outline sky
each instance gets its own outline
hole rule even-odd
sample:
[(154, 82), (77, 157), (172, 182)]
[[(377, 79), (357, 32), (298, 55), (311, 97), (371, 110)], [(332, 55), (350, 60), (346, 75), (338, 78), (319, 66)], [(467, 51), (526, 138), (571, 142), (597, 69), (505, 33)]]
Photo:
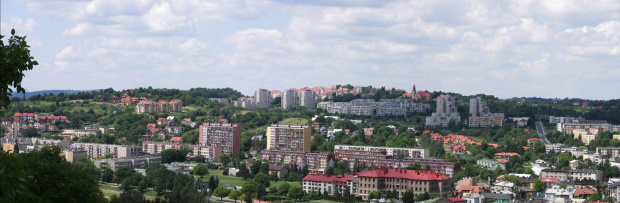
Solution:
[(1, 0), (1, 34), (7, 36), (14, 27), (18, 35), (26, 35), (34, 57), (41, 64), (26, 72), (22, 85), (29, 91), (60, 89), (88, 90), (112, 87), (117, 90), (142, 87), (187, 89), (196, 87), (219, 88), (230, 87), (250, 96), (258, 88), (285, 90), (284, 89), (342, 84), (382, 86), (410, 90), (414, 83), (418, 90), (454, 92), (466, 95), (484, 93), (503, 98), (520, 97), (620, 99), (620, 4), (617, 0), (599, 1), (567, 0), (516, 0), (512, 1), (482, 0), (457, 1), (451, 0), (422, 1), (346, 0), (339, 1), (317, 0), (206, 0)]

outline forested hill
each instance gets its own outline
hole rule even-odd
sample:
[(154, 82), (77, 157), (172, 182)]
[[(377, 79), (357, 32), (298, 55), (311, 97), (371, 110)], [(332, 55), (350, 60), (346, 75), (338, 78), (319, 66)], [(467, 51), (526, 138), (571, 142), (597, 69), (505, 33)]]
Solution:
[[(38, 101), (61, 102), (73, 100), (91, 100), (98, 102), (110, 102), (114, 96), (120, 97), (127, 92), (133, 97), (145, 97), (151, 101), (179, 99), (183, 101), (183, 105), (204, 105), (209, 98), (227, 98), (232, 101), (243, 96), (240, 92), (231, 88), (193, 88), (188, 90), (170, 89), (155, 89), (148, 87), (150, 88), (141, 88), (117, 91), (111, 88), (93, 91), (77, 91), (70, 94), (63, 92), (58, 92), (58, 94), (50, 93), (39, 94), (27, 97), (27, 101)], [(13, 100), (19, 101), (21, 97), (13, 98)]]
[[(51, 94), (56, 95), (61, 93), (66, 94), (72, 94), (80, 92), (94, 92), (99, 91), (102, 89), (97, 89), (95, 90), (51, 90), (31, 91), (27, 91), (25, 94), (25, 98), (30, 98), (31, 96), (40, 95), (47, 95)], [(20, 93), (13, 93), (12, 97), (23, 98), (24, 96), (24, 94)]]

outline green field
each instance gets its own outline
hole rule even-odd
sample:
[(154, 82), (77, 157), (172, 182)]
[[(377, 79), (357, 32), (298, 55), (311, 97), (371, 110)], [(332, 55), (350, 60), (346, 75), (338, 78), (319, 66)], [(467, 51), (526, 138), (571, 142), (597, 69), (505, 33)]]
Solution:
[(119, 191), (123, 191), (123, 190), (117, 187), (110, 186), (104, 185), (99, 185), (99, 188), (102, 189), (112, 190)]
[[(204, 176), (203, 179), (208, 181), (211, 175), (216, 176), (219, 178), (219, 182), (222, 186), (224, 184), (227, 185), (238, 186), (242, 187), (243, 185), (246, 181), (242, 180), (240, 177), (226, 176), (225, 176), (221, 173), (224, 171), (220, 170), (209, 170), (209, 174)], [(270, 185), (270, 187), (277, 187), (286, 181), (280, 181), (276, 182), (272, 181)], [(290, 184), (294, 186), (298, 186), (301, 184), (298, 182), (287, 182)], [(195, 177), (198, 178), (200, 177)]]
[(283, 124), (294, 124), (307, 125), (308, 123), (308, 119), (298, 118), (287, 118), (278, 123)]

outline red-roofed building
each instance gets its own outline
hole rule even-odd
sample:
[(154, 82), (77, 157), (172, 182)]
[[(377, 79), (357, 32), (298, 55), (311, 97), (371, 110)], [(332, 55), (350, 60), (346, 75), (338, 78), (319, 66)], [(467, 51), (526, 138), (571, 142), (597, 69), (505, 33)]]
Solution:
[(488, 146), (491, 146), (497, 149), (498, 148), (498, 144), (494, 143), (488, 143)]
[(401, 194), (407, 191), (413, 190), (415, 196), (423, 194), (426, 192), (431, 193), (436, 193), (442, 195), (450, 193), (452, 190), (452, 186), (450, 182), (451, 178), (439, 173), (432, 171), (395, 169), (389, 168), (381, 168), (377, 169), (359, 172), (354, 175), (354, 182), (359, 188), (353, 188), (353, 194), (367, 200), (369, 193), (376, 190), (381, 191), (384, 195), (390, 191), (395, 190)]
[(447, 199), (452, 202), (465, 202), (465, 203), (469, 201), (467, 200), (462, 198), (456, 197), (451, 197)]
[(591, 187), (587, 186), (580, 186), (578, 187), (577, 187), (573, 195), (574, 197), (578, 197), (582, 199), (589, 199), (591, 195), (597, 193), (597, 192), (596, 188)]
[(364, 134), (366, 136), (372, 136), (373, 134), (374, 128), (363, 128)]
[(311, 191), (317, 192), (320, 194), (324, 194), (325, 191), (330, 195), (340, 194), (344, 194), (345, 190), (349, 190), (349, 194), (353, 194), (353, 180), (354, 174), (344, 175), (325, 175), (313, 174), (309, 174), (303, 178), (303, 188), (306, 193), (313, 192)]
[(528, 142), (528, 146), (533, 146), (535, 142), (541, 142), (543, 141), (539, 138), (529, 138), (527, 142)]
[(467, 148), (464, 146), (460, 144), (456, 144), (456, 145), (451, 146), (451, 151), (454, 153), (458, 153), (467, 151)]
[(522, 156), (517, 153), (511, 152), (499, 152), (501, 153), (496, 153), (495, 156), (496, 159), (505, 159), (509, 160), (510, 158), (514, 156), (520, 157)]
[(181, 143), (182, 141), (182, 137), (173, 137), (169, 140), (172, 142), (176, 142)]
[(508, 160), (506, 159), (499, 158), (495, 160), (499, 163), (503, 163), (504, 164), (508, 162)]
[(166, 118), (158, 118), (157, 121), (157, 125), (163, 125), (167, 124)]

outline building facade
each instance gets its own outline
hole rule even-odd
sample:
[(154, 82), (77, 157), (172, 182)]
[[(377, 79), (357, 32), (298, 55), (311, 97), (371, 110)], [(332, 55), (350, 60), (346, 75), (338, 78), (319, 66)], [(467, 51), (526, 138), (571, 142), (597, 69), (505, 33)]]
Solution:
[(255, 95), (254, 96), (256, 104), (256, 108), (270, 108), (271, 106), (271, 98), (270, 91), (269, 91), (265, 89), (259, 89), (255, 91)]
[(425, 193), (434, 193), (442, 195), (447, 194), (452, 192), (452, 185), (450, 182), (451, 178), (444, 175), (432, 171), (414, 170), (395, 169), (389, 168), (381, 168), (377, 169), (359, 172), (354, 175), (353, 182), (352, 194), (361, 197), (365, 200), (368, 200), (368, 196), (371, 192), (376, 190), (381, 192), (383, 196), (387, 196), (387, 192), (398, 191), (398, 197), (401, 198), (403, 193), (411, 190), (414, 194), (414, 198)]
[(300, 106), (304, 106), (303, 107), (312, 109), (316, 107), (315, 100), (315, 93), (311, 90), (303, 90), (305, 91), (300, 91)]
[(214, 146), (222, 148), (222, 153), (228, 153), (236, 157), (237, 157), (240, 150), (241, 134), (241, 124), (219, 123), (206, 123), (199, 126), (199, 145), (206, 146)]
[(283, 109), (287, 109), (298, 106), (298, 99), (297, 94), (295, 91), (291, 90), (287, 90), (282, 93), (281, 101), (281, 105)]
[(140, 146), (126, 145), (99, 144), (95, 143), (74, 143), (69, 147), (76, 150), (82, 150), (87, 152), (87, 157), (91, 159), (99, 159), (105, 157), (106, 154), (111, 154), (114, 158), (118, 158), (133, 157), (142, 155), (142, 149)]
[(449, 123), (456, 123), (460, 122), (461, 118), (458, 112), (457, 98), (453, 96), (449, 95), (440, 95), (437, 99), (437, 107), (436, 112), (431, 115), (430, 117), (426, 117), (426, 126), (436, 126), (447, 127)]
[(307, 166), (309, 170), (320, 171), (324, 171), (329, 167), (335, 165), (335, 159), (333, 154), (313, 153), (292, 151), (272, 150), (263, 150), (259, 153), (261, 154), (260, 158), (264, 161), (269, 161), (275, 163), (279, 163), (293, 165), (301, 166), (303, 164)]
[(311, 145), (311, 127), (308, 125), (282, 125), (276, 124), (266, 128), (267, 130), (266, 134), (267, 140), (267, 149), (270, 150), (296, 151), (299, 152), (309, 152)]
[(191, 145), (183, 145), (179, 143), (165, 142), (152, 142), (148, 141), (142, 143), (142, 152), (153, 155), (159, 155), (163, 151), (167, 149), (181, 149), (181, 147), (187, 147), (191, 150), (192, 156), (196, 156), (201, 155), (211, 162), (216, 162), (221, 154), (222, 150), (220, 146)]

